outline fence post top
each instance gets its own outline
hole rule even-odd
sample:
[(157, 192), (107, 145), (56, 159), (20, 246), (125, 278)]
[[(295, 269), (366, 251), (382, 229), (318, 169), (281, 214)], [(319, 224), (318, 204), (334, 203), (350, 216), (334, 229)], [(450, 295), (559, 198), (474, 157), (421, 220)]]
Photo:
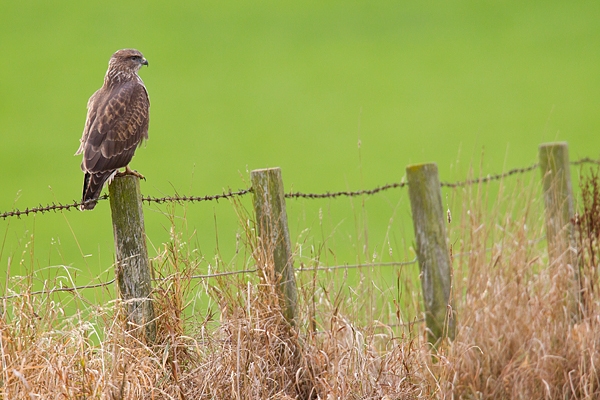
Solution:
[(543, 143), (539, 145), (539, 147), (540, 149), (548, 147), (554, 147), (559, 146), (564, 147), (568, 147), (568, 143), (564, 141), (560, 142), (553, 142)]
[(259, 173), (264, 172), (275, 171), (279, 171), (282, 169), (279, 167), (271, 167), (273, 168), (269, 168), (255, 169), (251, 171), (251, 174)]
[(412, 164), (407, 166), (406, 169), (407, 173), (409, 171), (414, 172), (421, 169), (426, 168), (433, 168), (437, 169), (437, 163), (433, 162), (429, 163)]

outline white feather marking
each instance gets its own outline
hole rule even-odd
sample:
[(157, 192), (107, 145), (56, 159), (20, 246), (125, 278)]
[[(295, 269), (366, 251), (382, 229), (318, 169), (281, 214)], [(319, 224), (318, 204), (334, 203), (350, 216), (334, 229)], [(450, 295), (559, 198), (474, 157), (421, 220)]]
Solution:
[(114, 178), (116, 174), (118, 171), (119, 170), (115, 170), (109, 177), (107, 180), (107, 184), (111, 185), (110, 184)]

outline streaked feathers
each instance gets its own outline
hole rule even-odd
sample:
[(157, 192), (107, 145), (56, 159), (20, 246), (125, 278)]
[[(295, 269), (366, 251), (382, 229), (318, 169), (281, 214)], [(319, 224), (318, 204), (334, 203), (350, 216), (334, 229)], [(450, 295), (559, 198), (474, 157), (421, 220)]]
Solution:
[(109, 62), (109, 67), (105, 77), (103, 86), (91, 96), (88, 102), (88, 113), (80, 145), (75, 155), (84, 154), (81, 167), (85, 174), (81, 209), (93, 209), (105, 183), (117, 170), (128, 165), (141, 142), (148, 137), (149, 111), (149, 98), (145, 87), (137, 72), (141, 66), (149, 64), (140, 52), (133, 49), (125, 49), (115, 52)]

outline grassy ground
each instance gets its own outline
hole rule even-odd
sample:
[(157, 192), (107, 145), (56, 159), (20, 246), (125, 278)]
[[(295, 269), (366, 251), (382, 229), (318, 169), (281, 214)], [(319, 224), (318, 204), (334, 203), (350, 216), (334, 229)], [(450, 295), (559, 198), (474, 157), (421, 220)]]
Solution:
[[(156, 281), (155, 300), (159, 317), (157, 343), (149, 346), (137, 338), (135, 332), (126, 331), (118, 302), (90, 303), (78, 292), (69, 296), (80, 312), (66, 319), (58, 297), (26, 295), (2, 301), (0, 354), (2, 365), (0, 387), (4, 398), (170, 398), (174, 399), (219, 398), (405, 399), (420, 398), (593, 399), (600, 396), (600, 383), (597, 367), (600, 362), (600, 301), (598, 297), (598, 257), (600, 182), (594, 174), (583, 182), (576, 226), (578, 269), (564, 257), (549, 261), (544, 236), (543, 203), (537, 178), (523, 174), (508, 184), (500, 183), (498, 196), (489, 196), (488, 185), (477, 185), (449, 192), (447, 201), (454, 215), (448, 226), (453, 258), (453, 296), (458, 317), (456, 340), (444, 343), (436, 350), (425, 342), (418, 283), (406, 268), (395, 268), (393, 284), (376, 268), (360, 269), (355, 282), (347, 282), (345, 271), (299, 272), (299, 325), (292, 329), (283, 318), (271, 282), (258, 279), (254, 273), (209, 279), (190, 279), (204, 262), (193, 243), (194, 232), (186, 231), (185, 221), (173, 217), (170, 241), (161, 246), (153, 262), (157, 277), (169, 279)], [(216, 269), (267, 268), (256, 255), (256, 242), (243, 204), (234, 205), (245, 234), (239, 238), (235, 259), (228, 263), (215, 257)], [(300, 254), (301, 241), (295, 247), (297, 264), (308, 268), (332, 265), (323, 261), (331, 248), (325, 235), (320, 245)], [(10, 288), (26, 293), (32, 281), (8, 279)], [(194, 310), (201, 295), (209, 297), (209, 306)], [(363, 221), (363, 210), (358, 208), (356, 220)], [(318, 237), (322, 233), (310, 231), (305, 235)]]

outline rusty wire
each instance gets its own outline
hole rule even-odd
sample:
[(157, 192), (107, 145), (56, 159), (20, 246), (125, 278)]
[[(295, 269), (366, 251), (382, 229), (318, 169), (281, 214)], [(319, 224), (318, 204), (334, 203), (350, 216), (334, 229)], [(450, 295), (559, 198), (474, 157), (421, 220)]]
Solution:
[(539, 167), (539, 163), (535, 163), (528, 167), (518, 168), (512, 169), (504, 173), (498, 174), (489, 175), (478, 178), (473, 179), (469, 179), (462, 181), (452, 183), (446, 182), (440, 182), (440, 186), (443, 187), (454, 188), (468, 186), (476, 184), (485, 183), (492, 181), (501, 180), (505, 178), (516, 174), (520, 174), (529, 172)]
[(571, 165), (575, 165), (592, 164), (600, 165), (600, 160), (595, 160), (588, 157), (585, 157), (578, 160), (571, 162)]
[[(74, 201), (73, 203), (61, 204), (63, 203), (54, 203), (44, 206), (40, 205), (36, 207), (30, 208), (26, 208), (25, 210), (21, 210), (17, 209), (0, 214), (0, 218), (6, 219), (6, 218), (15, 216), (19, 218), (24, 215), (27, 216), (30, 214), (42, 213), (41, 214), (52, 211), (52, 212), (63, 211), (63, 210), (70, 211), (73, 209), (79, 209), (83, 202)], [(108, 199), (108, 195), (107, 194), (100, 196), (99, 201)]]
[(403, 181), (403, 182), (388, 184), (371, 189), (355, 191), (340, 191), (336, 192), (316, 193), (308, 193), (294, 192), (286, 193), (285, 196), (287, 198), (307, 198), (311, 199), (332, 198), (341, 197), (339, 196), (348, 197), (353, 197), (365, 195), (371, 195), (387, 190), (395, 188), (400, 188), (405, 187), (407, 183)]
[[(343, 191), (319, 193), (312, 193), (292, 192), (284, 194), (286, 198), (292, 198), (319, 199), (343, 197), (353, 197), (367, 195), (373, 195), (388, 190), (396, 188), (402, 188), (406, 186), (408, 182), (402, 181), (376, 187), (372, 189), (368, 189), (355, 191)], [(165, 203), (176, 203), (210, 201), (217, 201), (223, 199), (229, 199), (243, 196), (252, 192), (252, 188), (248, 188), (235, 191), (225, 192), (221, 194), (200, 196), (182, 196), (178, 195), (161, 197), (155, 197), (145, 196), (141, 198), (143, 202), (160, 204)], [(440, 187), (455, 188), (499, 180), (513, 175), (526, 173), (538, 168), (539, 164), (535, 163), (527, 167), (516, 168), (500, 174), (492, 174), (478, 178), (455, 182), (441, 182)], [(44, 206), (41, 205), (23, 210), (16, 209), (6, 212), (0, 214), (0, 218), (5, 219), (11, 217), (29, 216), (31, 214), (62, 211), (70, 211), (74, 209), (78, 209), (83, 203), (75, 201), (67, 204), (55, 203)], [(600, 161), (587, 157), (571, 162), (571, 165), (576, 165), (593, 164), (600, 165)], [(100, 201), (108, 199), (108, 195), (105, 194), (99, 198)]]
[(148, 196), (142, 197), (142, 201), (149, 203), (153, 202), (158, 204), (170, 202), (175, 202), (179, 203), (188, 202), (213, 201), (217, 201), (221, 199), (227, 199), (235, 197), (240, 197), (252, 192), (252, 188), (248, 188), (246, 189), (242, 189), (234, 192), (230, 191), (215, 195), (195, 196), (178, 196), (180, 195), (161, 197), (152, 197)]

